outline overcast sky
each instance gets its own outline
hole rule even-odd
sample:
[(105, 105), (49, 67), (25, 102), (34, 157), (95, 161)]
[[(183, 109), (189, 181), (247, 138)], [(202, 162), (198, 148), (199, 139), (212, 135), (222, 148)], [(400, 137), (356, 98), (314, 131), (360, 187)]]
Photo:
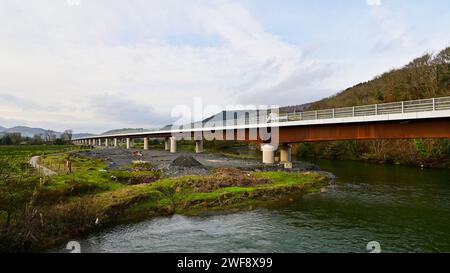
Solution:
[(243, 0), (239, 1), (173, 0), (155, 1), (145, 0), (0, 0), (0, 126), (24, 125), (62, 130), (70, 128), (76, 131), (97, 133), (110, 129), (128, 127), (140, 127), (149, 128), (171, 122), (172, 106), (183, 104), (192, 106), (194, 97), (202, 98), (204, 105), (217, 104), (221, 106), (243, 104), (293, 105), (313, 101), (332, 94), (393, 68), (400, 67), (421, 54), (438, 50), (450, 45), (450, 1), (446, 0), (276, 0)]

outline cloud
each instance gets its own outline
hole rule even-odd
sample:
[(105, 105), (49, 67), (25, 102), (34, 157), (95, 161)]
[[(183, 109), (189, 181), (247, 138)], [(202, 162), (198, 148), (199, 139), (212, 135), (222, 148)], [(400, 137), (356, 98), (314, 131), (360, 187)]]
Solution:
[(378, 8), (372, 8), (371, 13), (372, 17), (375, 21), (379, 29), (379, 33), (376, 37), (376, 42), (372, 49), (372, 53), (384, 53), (391, 50), (400, 48), (404, 49), (409, 48), (415, 45), (415, 42), (409, 34), (410, 30), (403, 19), (399, 14), (393, 12), (386, 6), (379, 7), (381, 3), (377, 4), (376, 1), (370, 5)]
[[(403, 1), (366, 1), (369, 8), (364, 5), (349, 9), (333, 3), (333, 8), (342, 8), (341, 18), (333, 19), (335, 23), (319, 18), (330, 16), (330, 4), (317, 3), (319, 16), (299, 16), (311, 12), (304, 3), (284, 4), (291, 10), (287, 15), (280, 10), (282, 5), (262, 16), (260, 7), (268, 5), (255, 0), (251, 9), (251, 1), (155, 0), (81, 0), (80, 5), (68, 5), (66, 1), (44, 0), (37, 1), (19, 0), (1, 0), (0, 6), (0, 116), (5, 122), (20, 121), (36, 127), (46, 126), (59, 131), (69, 128), (79, 131), (99, 132), (118, 127), (149, 127), (171, 123), (170, 116), (173, 106), (183, 104), (191, 107), (194, 97), (201, 97), (204, 105), (269, 104), (273, 105), (300, 104), (327, 96), (348, 86), (365, 80), (392, 67), (398, 66), (433, 46), (438, 48), (448, 40), (443, 30), (436, 34), (437, 27), (447, 24), (449, 16), (443, 16), (433, 29), (423, 24), (434, 20), (420, 18), (420, 23), (427, 31), (419, 37), (409, 23), (412, 8), (418, 6), (408, 4), (407, 10)], [(427, 41), (418, 47), (416, 40)], [(303, 50), (314, 45), (314, 51)], [(367, 22), (366, 11), (372, 15)]]
[(382, 5), (382, 1), (380, 0), (366, 0), (367, 5), (370, 6), (380, 6)]
[[(2, 78), (0, 85), (0, 93), (15, 94), (8, 107), (0, 109), (0, 116), (24, 120), (34, 123), (55, 124), (55, 131), (70, 127), (76, 130), (99, 131), (99, 127), (146, 127), (166, 123), (174, 104), (192, 104), (192, 96), (201, 97), (205, 104), (221, 104), (224, 108), (227, 104), (250, 103), (280, 104), (292, 101), (301, 103), (308, 98), (308, 90), (295, 88), (295, 86), (313, 86), (328, 75), (320, 70), (327, 67), (305, 57), (300, 47), (288, 43), (266, 30), (240, 3), (232, 1), (151, 1), (137, 0), (125, 2), (116, 0), (103, 0), (81, 1), (79, 5), (69, 5), (64, 1), (43, 0), (38, 3), (22, 0), (4, 0), (0, 5), (0, 41), (0, 71)], [(287, 93), (296, 96), (287, 101)], [(314, 73), (307, 72), (313, 66)], [(193, 40), (188, 37), (200, 37)]]
[(0, 93), (0, 107), (4, 107), (4, 108), (13, 106), (21, 109), (27, 111), (34, 111), (57, 112), (63, 110), (55, 106), (51, 106), (43, 105), (35, 101), (35, 100), (17, 96), (13, 95), (9, 93)]
[(114, 124), (118, 126), (125, 124), (131, 127), (137, 127), (144, 126), (144, 128), (150, 128), (167, 124), (171, 122), (171, 117), (166, 115), (156, 113), (152, 107), (144, 103), (135, 101), (128, 99), (126, 94), (110, 94), (106, 93), (104, 94), (90, 97), (88, 107), (95, 112), (97, 116), (103, 120), (109, 120), (109, 124)]

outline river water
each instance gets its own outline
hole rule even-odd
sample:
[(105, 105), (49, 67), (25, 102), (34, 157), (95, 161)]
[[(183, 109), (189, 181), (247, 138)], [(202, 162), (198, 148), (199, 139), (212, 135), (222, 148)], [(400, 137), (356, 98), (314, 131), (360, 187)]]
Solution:
[(313, 162), (325, 170), (333, 173), (338, 177), (325, 193), (305, 197), (296, 203), (281, 209), (267, 209), (223, 215), (203, 217), (186, 217), (178, 215), (150, 220), (141, 223), (117, 227), (86, 238), (80, 241), (83, 252), (366, 252), (367, 242), (374, 241), (380, 242), (382, 252), (450, 252), (450, 170), (417, 169), (412, 167), (370, 164), (346, 161), (319, 160)]

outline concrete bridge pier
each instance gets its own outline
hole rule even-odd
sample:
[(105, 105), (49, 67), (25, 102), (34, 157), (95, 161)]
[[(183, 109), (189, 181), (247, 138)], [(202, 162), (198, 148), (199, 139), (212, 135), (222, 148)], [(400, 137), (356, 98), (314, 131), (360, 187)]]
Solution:
[(290, 163), (292, 159), (292, 155), (291, 157), (292, 151), (291, 145), (287, 144), (284, 144), (280, 146), (280, 163)]
[(126, 138), (126, 149), (130, 149), (131, 147), (131, 138)]
[(177, 151), (177, 141), (176, 137), (170, 137), (170, 153), (176, 153)]
[(170, 139), (169, 138), (165, 138), (165, 150), (168, 151), (170, 150)]
[(273, 165), (275, 162), (275, 154), (276, 148), (274, 145), (270, 144), (261, 144), (262, 158), (263, 163), (267, 165)]
[(102, 146), (102, 139), (98, 139), (98, 144), (96, 145), (101, 146)]
[(114, 147), (118, 147), (118, 139), (116, 138), (114, 138), (113, 143)]
[(107, 139), (109, 138), (105, 139), (105, 147), (109, 147), (109, 139)]
[(196, 152), (197, 154), (202, 153), (203, 153), (203, 140), (197, 140), (195, 141), (196, 147)]
[(149, 148), (149, 138), (148, 137), (144, 137), (144, 150), (148, 150)]

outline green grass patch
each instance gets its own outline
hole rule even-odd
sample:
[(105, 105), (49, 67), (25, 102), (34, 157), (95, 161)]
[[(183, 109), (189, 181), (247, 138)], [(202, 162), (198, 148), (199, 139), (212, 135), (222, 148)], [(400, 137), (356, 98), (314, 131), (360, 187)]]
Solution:
[(0, 146), (0, 157), (12, 159), (28, 160), (30, 157), (38, 155), (44, 155), (72, 151), (76, 151), (82, 149), (81, 147), (73, 145), (14, 145), (12, 146)]

